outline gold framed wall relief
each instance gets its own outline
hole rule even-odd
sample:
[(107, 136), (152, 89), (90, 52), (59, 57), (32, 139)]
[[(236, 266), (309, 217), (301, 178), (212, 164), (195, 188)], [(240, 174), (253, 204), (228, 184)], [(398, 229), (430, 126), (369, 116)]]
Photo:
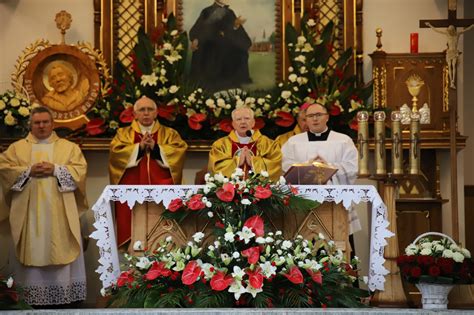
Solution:
[(26, 93), (31, 103), (46, 106), (53, 112), (55, 127), (62, 127), (74, 130), (78, 129), (88, 122), (86, 115), (95, 105), (99, 95), (103, 95), (108, 90), (110, 78), (108, 67), (101, 53), (93, 49), (91, 44), (84, 42), (79, 42), (75, 45), (67, 45), (64, 39), (66, 31), (70, 26), (72, 19), (70, 14), (65, 11), (61, 11), (56, 16), (57, 27), (61, 30), (62, 40), (60, 44), (54, 45), (43, 39), (37, 41), (26, 48), (18, 59), (12, 78), (13, 87), (20, 93)]

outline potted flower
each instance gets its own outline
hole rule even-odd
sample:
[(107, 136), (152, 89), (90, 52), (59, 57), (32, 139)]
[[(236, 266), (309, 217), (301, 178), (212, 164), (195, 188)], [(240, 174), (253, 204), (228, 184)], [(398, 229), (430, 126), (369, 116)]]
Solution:
[(26, 97), (17, 92), (7, 91), (3, 94), (0, 94), (0, 126), (3, 130), (0, 129), (0, 134), (9, 135), (13, 137), (24, 136), (28, 132), (30, 111), (32, 106)]
[[(422, 294), (423, 309), (447, 309), (447, 296), (452, 288), (456, 284), (468, 284), (472, 283), (474, 272), (474, 265), (472, 261), (470, 251), (457, 245), (455, 241), (448, 236), (441, 233), (433, 232), (429, 232), (418, 236), (412, 244), (408, 245), (405, 249), (405, 254), (398, 257), (397, 262), (402, 275), (407, 281), (416, 285)], [(428, 236), (433, 235), (442, 237), (438, 240), (434, 240)]]

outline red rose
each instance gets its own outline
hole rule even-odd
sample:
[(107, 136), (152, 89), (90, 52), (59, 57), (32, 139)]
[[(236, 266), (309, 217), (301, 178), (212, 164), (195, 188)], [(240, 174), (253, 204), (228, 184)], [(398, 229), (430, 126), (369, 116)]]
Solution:
[(257, 237), (263, 236), (264, 234), (264, 224), (263, 220), (260, 216), (256, 215), (251, 217), (245, 221), (244, 226), (250, 228)]
[(168, 210), (172, 212), (175, 212), (180, 209), (184, 205), (182, 199), (178, 198), (172, 200), (168, 206)]
[(99, 118), (94, 118), (96, 119), (92, 119), (87, 123), (86, 128), (85, 127), (87, 133), (92, 136), (97, 135), (99, 135), (105, 132), (105, 125), (104, 127), (105, 122), (103, 119)]
[(190, 261), (186, 266), (184, 270), (183, 271), (181, 279), (183, 284), (188, 285), (190, 285), (197, 281), (197, 279), (201, 273), (201, 269), (196, 261)]
[(411, 263), (415, 261), (415, 256), (413, 255), (409, 255), (411, 256), (406, 256), (406, 262)]
[(397, 257), (397, 265), (400, 265), (406, 262), (406, 255), (402, 255), (402, 256)]
[(224, 119), (219, 122), (219, 126), (220, 130), (221, 130), (228, 133), (232, 131), (233, 130), (232, 121), (230, 119), (226, 118), (227, 119)]
[(441, 271), (439, 267), (435, 265), (434, 265), (430, 267), (428, 272), (429, 272), (430, 277), (431, 276), (436, 277), (440, 275)]
[(406, 275), (407, 276), (409, 275), (411, 268), (409, 265), (404, 265), (406, 266), (403, 266), (401, 270), (402, 274)]
[(251, 270), (247, 270), (246, 273), (249, 277), (249, 283), (253, 288), (258, 289), (262, 287), (263, 285), (263, 274), (261, 274), (261, 270), (260, 268), (256, 268), (256, 270), (252, 271)]
[(289, 281), (295, 284), (299, 284), (303, 283), (303, 276), (301, 272), (297, 266), (293, 266), (289, 271), (287, 274), (283, 274)]
[(260, 254), (260, 248), (259, 246), (255, 246), (253, 247), (252, 247), (242, 251), (242, 255), (243, 257), (247, 257), (249, 265), (250, 264), (255, 264), (258, 262)]
[(188, 122), (189, 127), (194, 130), (198, 130), (202, 129), (202, 124), (200, 123), (206, 120), (206, 115), (202, 113), (196, 113), (189, 117)]
[(322, 285), (322, 281), (323, 281), (322, 277), (322, 273), (319, 271), (313, 272), (310, 268), (306, 269), (306, 270), (311, 277), (313, 281), (321, 285)]
[(421, 268), (417, 266), (413, 267), (410, 271), (410, 276), (416, 278), (420, 277), (421, 273)]
[(157, 110), (157, 114), (158, 116), (168, 120), (172, 122), (175, 118), (175, 106), (163, 105), (160, 106), (158, 106)]
[(197, 194), (193, 196), (192, 196), (190, 200), (187, 203), (187, 207), (190, 209), (195, 211), (200, 210), (205, 208), (205, 204), (202, 201), (202, 194)]
[(146, 274), (145, 277), (148, 280), (153, 280), (161, 276), (167, 277), (171, 275), (171, 270), (165, 268), (165, 262), (159, 262), (159, 263), (155, 261), (156, 262), (153, 262), (152, 266)]
[(126, 271), (121, 273), (117, 281), (117, 286), (120, 287), (124, 286), (124, 285), (132, 283), (134, 280), (134, 278), (130, 271)]
[(212, 289), (216, 291), (222, 291), (229, 287), (232, 283), (234, 281), (231, 275), (227, 275), (223, 272), (222, 271), (218, 271), (211, 279), (210, 284)]
[(265, 125), (265, 121), (261, 118), (256, 118), (255, 120), (255, 124), (253, 128), (253, 129), (258, 130), (262, 129)]
[(233, 184), (229, 183), (225, 183), (223, 186), (216, 191), (216, 194), (219, 199), (225, 202), (231, 202), (233, 199), (235, 195), (235, 188)]
[(261, 199), (265, 199), (269, 198), (272, 194), (272, 191), (269, 189), (261, 186), (257, 186), (255, 190), (255, 192), (254, 196), (257, 198)]
[(289, 127), (293, 125), (295, 120), (294, 119), (293, 115), (291, 113), (283, 111), (280, 111), (276, 113), (277, 117), (275, 120), (275, 124), (282, 127)]
[(121, 112), (119, 118), (119, 120), (123, 123), (131, 123), (134, 119), (134, 114), (133, 107), (131, 106)]

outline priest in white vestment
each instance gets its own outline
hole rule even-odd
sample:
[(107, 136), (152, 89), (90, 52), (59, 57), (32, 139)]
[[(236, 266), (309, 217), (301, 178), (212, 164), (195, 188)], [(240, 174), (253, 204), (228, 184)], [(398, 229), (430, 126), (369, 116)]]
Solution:
[(31, 131), (26, 138), (11, 144), (7, 150), (0, 155), (0, 179), (7, 209), (0, 209), (0, 213), (8, 213), (13, 243), (10, 253), (10, 264), (14, 278), (24, 289), (26, 303), (33, 305), (60, 305), (85, 300), (86, 296), (86, 280), (84, 260), (82, 248), (79, 215), (88, 208), (85, 196), (85, 183), (87, 164), (80, 149), (76, 144), (58, 137), (53, 131), (53, 119), (50, 111), (44, 107), (38, 107), (31, 110)]
[[(329, 129), (327, 125), (329, 118), (329, 114), (325, 106), (318, 104), (312, 104), (306, 108), (306, 123), (309, 130), (291, 137), (282, 147), (282, 168), (285, 173), (292, 164), (316, 161), (328, 164), (338, 169), (337, 173), (332, 177), (328, 184), (339, 185), (350, 185), (354, 184), (358, 171), (358, 151), (352, 139), (346, 135)], [(355, 211), (350, 211), (349, 216), (351, 234), (361, 229), (360, 223)]]

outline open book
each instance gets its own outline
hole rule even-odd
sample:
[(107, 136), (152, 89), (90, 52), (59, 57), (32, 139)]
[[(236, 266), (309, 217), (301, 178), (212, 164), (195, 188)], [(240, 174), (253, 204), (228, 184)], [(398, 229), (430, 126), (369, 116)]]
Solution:
[(339, 170), (324, 163), (318, 162), (309, 162), (307, 163), (301, 163), (293, 164), (284, 175), (287, 182), (293, 184), (315, 184), (319, 185), (326, 184), (329, 179)]

